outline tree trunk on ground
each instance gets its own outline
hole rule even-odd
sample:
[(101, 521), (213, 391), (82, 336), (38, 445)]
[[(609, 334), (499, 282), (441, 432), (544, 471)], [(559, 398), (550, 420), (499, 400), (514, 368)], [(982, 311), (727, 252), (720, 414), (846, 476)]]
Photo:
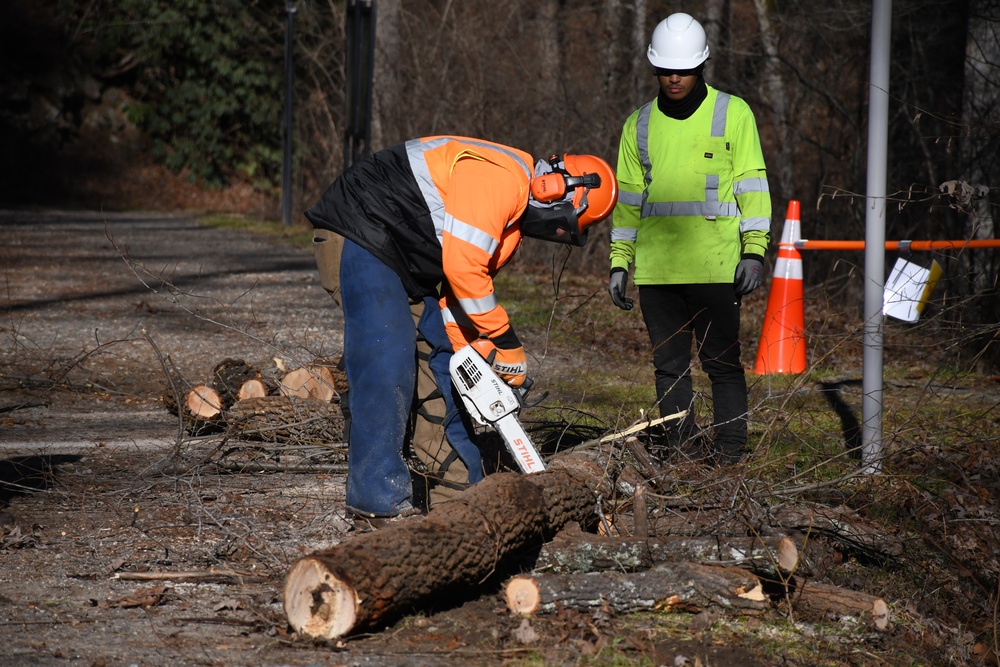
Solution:
[(789, 536), (756, 537), (717, 536), (695, 537), (678, 536), (646, 539), (638, 538), (603, 538), (569, 526), (542, 548), (535, 566), (536, 571), (548, 574), (565, 574), (612, 570), (628, 572), (648, 570), (659, 564), (691, 561), (709, 565), (734, 566), (784, 577), (789, 575), (810, 576), (815, 574), (813, 566), (803, 555)]
[(524, 558), (569, 522), (593, 522), (596, 497), (591, 487), (602, 478), (602, 470), (585, 456), (567, 457), (545, 472), (523, 475), (510, 473), (493, 475), (431, 511), (424, 519), (405, 520), (299, 559), (292, 565), (284, 586), (284, 609), (293, 630), (312, 637), (333, 638), (381, 624), (449, 592), (474, 587), (520, 566)]
[(606, 572), (584, 574), (519, 576), (509, 582), (506, 589), (507, 606), (512, 612), (522, 614), (551, 613), (561, 609), (597, 609), (607, 605), (617, 613), (655, 610), (696, 612), (711, 608), (735, 609), (748, 613), (760, 613), (770, 606), (758, 577), (741, 569), (701, 565), (693, 563), (676, 563), (645, 572), (632, 573)]
[(822, 536), (837, 543), (842, 551), (856, 554), (870, 560), (886, 560), (900, 558), (904, 555), (905, 549), (902, 540), (878, 527), (869, 524), (848, 507), (780, 507), (770, 510), (766, 525), (757, 528), (764, 534), (772, 534), (776, 527), (781, 532), (792, 530), (798, 531), (808, 536)]
[(787, 609), (789, 602), (793, 611), (801, 618), (814, 621), (834, 619), (845, 617), (860, 617), (864, 620), (873, 622), (879, 630), (885, 629), (890, 619), (888, 608), (884, 600), (878, 597), (830, 584), (825, 584), (808, 581), (798, 581), (789, 586), (786, 595), (778, 601), (778, 609)]

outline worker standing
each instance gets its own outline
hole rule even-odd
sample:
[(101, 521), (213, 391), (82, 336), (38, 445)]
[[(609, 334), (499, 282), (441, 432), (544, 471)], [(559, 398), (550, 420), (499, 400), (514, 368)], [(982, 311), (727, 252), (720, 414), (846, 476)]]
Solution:
[[(534, 162), (527, 152), (484, 140), (451, 136), (418, 138), (382, 150), (348, 168), (305, 214), (315, 228), (344, 237), (339, 266), (339, 285), (345, 325), (344, 360), (349, 390), (348, 466), (346, 504), (353, 517), (376, 522), (413, 513), (412, 483), (402, 452), (416, 385), (415, 350), (418, 330), (432, 350), (428, 363), (447, 405), (446, 438), (468, 471), (467, 484), (483, 479), (481, 457), (458, 410), (448, 371), (452, 353), (471, 343), (491, 362), (496, 373), (514, 387), (526, 380), (527, 361), (524, 349), (494, 291), (493, 276), (514, 255), (524, 236), (579, 246), (586, 242), (588, 227), (610, 215), (617, 198), (617, 184), (609, 164), (589, 154), (554, 156)], [(410, 304), (423, 303), (423, 311), (415, 327)]]
[[(674, 13), (656, 26), (646, 53), (660, 85), (657, 97), (630, 114), (622, 130), (617, 169), (620, 197), (614, 212), (611, 241), (609, 293), (617, 307), (627, 310), (633, 306), (626, 293), (629, 266), (633, 265), (641, 310), (652, 346), (656, 392), (661, 417), (688, 409), (687, 416), (667, 428), (668, 446), (688, 453), (708, 455), (725, 464), (739, 462), (746, 453), (748, 413), (747, 387), (740, 355), (739, 332), (741, 298), (760, 287), (764, 270), (763, 260), (770, 234), (771, 204), (764, 160), (754, 115), (744, 100), (707, 85), (702, 72), (710, 53), (704, 28), (687, 13)], [(712, 386), (714, 442), (708, 451), (700, 451), (691, 374), (692, 338)]]

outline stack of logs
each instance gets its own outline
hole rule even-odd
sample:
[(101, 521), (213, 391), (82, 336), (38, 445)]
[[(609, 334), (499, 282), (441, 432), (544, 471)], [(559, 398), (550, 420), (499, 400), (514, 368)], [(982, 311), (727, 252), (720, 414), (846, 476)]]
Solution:
[(886, 558), (902, 555), (902, 546), (887, 536), (866, 532), (865, 524), (843, 507), (793, 508), (769, 514), (756, 528), (738, 535), (642, 534), (648, 526), (643, 486), (635, 490), (633, 536), (598, 535), (592, 532), (608, 524), (599, 511), (601, 499), (613, 496), (606, 458), (594, 451), (556, 454), (545, 471), (528, 475), (502, 473), (491, 475), (453, 500), (433, 508), (425, 517), (412, 517), (373, 532), (359, 534), (335, 546), (300, 558), (290, 568), (284, 587), (284, 606), (291, 629), (304, 636), (328, 640), (380, 626), (458, 589), (467, 590), (501, 578), (509, 611), (521, 615), (553, 613), (562, 609), (632, 611), (678, 611), (754, 615), (775, 611), (805, 620), (853, 617), (882, 631), (890, 622), (888, 606), (882, 598), (831, 584), (819, 583), (830, 543), (840, 539), (887, 551)]
[(214, 366), (208, 381), (192, 385), (175, 379), (163, 397), (168, 410), (182, 418), (189, 433), (200, 434), (224, 430), (253, 439), (268, 441), (310, 440), (314, 439), (330, 442), (341, 442), (343, 422), (339, 404), (340, 393), (346, 389), (346, 377), (332, 364), (317, 362), (288, 371), (279, 365), (279, 374), (265, 373), (242, 359), (225, 359)]

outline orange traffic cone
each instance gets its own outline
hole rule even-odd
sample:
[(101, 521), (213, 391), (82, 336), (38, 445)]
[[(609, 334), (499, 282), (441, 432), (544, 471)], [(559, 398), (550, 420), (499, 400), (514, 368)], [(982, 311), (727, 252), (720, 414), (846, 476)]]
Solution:
[(776, 261), (754, 372), (759, 375), (774, 374), (797, 374), (806, 370), (806, 348), (804, 336), (803, 277), (801, 255), (793, 244), (800, 239), (800, 201), (790, 199)]

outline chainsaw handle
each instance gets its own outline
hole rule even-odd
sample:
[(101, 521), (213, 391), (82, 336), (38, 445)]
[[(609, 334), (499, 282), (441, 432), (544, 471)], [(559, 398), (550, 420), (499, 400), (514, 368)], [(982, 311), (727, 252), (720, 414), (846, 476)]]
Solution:
[(543, 393), (541, 397), (534, 401), (529, 403), (527, 400), (527, 395), (533, 385), (533, 380), (530, 378), (526, 378), (522, 385), (516, 388), (516, 393), (518, 401), (522, 408), (530, 408), (539, 405), (548, 395), (547, 391)]

